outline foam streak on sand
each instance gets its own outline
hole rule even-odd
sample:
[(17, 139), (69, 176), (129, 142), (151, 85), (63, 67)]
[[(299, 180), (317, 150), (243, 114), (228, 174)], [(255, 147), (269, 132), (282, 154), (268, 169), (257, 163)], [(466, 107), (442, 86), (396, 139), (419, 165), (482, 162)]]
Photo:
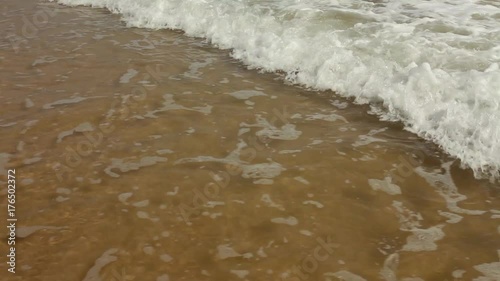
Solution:
[(58, 0), (59, 3), (74, 5), (91, 5), (122, 14), (124, 21), (130, 26), (150, 28), (166, 28), (181, 29), (191, 36), (205, 37), (221, 48), (232, 49), (232, 55), (250, 66), (269, 71), (284, 71), (288, 81), (321, 90), (331, 89), (342, 95), (353, 97), (360, 103), (370, 102), (374, 112), (380, 115), (382, 119), (403, 121), (409, 130), (437, 143), (447, 152), (459, 158), (476, 172), (476, 176), (499, 176), (500, 162), (500, 67), (500, 27), (498, 20), (500, 5), (493, 1), (459, 0), (441, 1), (391, 0), (382, 1), (348, 0), (314, 0), (308, 1), (274, 0), (269, 1), (193, 0)]

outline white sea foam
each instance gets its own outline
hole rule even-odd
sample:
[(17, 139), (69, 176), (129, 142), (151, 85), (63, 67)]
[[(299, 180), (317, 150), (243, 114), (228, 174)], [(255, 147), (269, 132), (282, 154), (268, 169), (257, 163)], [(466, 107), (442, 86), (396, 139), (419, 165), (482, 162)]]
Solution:
[(232, 55), (250, 66), (269, 71), (284, 71), (289, 81), (317, 89), (331, 89), (342, 95), (354, 97), (361, 103), (370, 102), (383, 120), (403, 120), (409, 130), (435, 142), (475, 171), (477, 176), (491, 175), (498, 176), (500, 167), (500, 26), (499, 22), (500, 8), (498, 1), (462, 0), (434, 1), (400, 0), (312, 0), (308, 1), (290, 0), (100, 0), (56, 0), (60, 3), (72, 5), (89, 5), (106, 8), (115, 13), (120, 13), (127, 25), (137, 27), (182, 29), (189, 35), (207, 38), (218, 47), (232, 49)]

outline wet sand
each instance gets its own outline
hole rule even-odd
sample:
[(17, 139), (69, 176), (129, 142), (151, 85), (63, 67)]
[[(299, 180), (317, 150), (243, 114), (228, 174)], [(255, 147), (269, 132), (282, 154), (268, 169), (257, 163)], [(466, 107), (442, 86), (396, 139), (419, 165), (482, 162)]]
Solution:
[[(378, 117), (368, 114), (369, 105), (357, 105), (330, 92), (316, 92), (285, 84), (279, 75), (250, 70), (230, 57), (230, 51), (216, 49), (204, 40), (187, 37), (178, 31), (127, 28), (117, 17), (103, 10), (82, 7), (71, 8), (43, 2), (29, 4), (8, 0), (4, 5), (0, 29), (5, 30), (0, 39), (0, 165), (1, 221), (6, 222), (7, 169), (17, 169), (16, 211), (18, 218), (16, 275), (6, 271), (7, 238), (0, 243), (2, 280), (328, 280), (500, 280), (500, 185), (473, 178), (472, 171), (461, 169), (459, 161), (444, 155), (439, 148), (403, 130), (403, 124), (378, 121)], [(22, 41), (13, 41), (12, 32)]]

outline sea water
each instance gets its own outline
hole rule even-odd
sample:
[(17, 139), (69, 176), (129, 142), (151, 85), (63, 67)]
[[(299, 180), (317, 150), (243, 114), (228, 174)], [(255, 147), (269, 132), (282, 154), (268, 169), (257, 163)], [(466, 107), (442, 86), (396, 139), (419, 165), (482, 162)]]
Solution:
[(499, 175), (500, 161), (500, 1), (455, 0), (443, 1), (392, 0), (313, 0), (309, 1), (291, 0), (143, 0), (58, 0), (59, 3), (107, 8), (114, 13), (119, 13), (129, 26), (159, 29), (163, 28), (180, 29), (192, 36), (203, 37), (220, 48), (232, 50), (232, 55), (250, 67), (272, 72), (279, 71), (286, 73), (286, 81), (319, 90), (332, 90), (343, 96), (355, 98), (357, 103), (371, 103), (371, 111), (384, 120), (403, 121), (407, 129), (426, 139), (434, 141), (448, 153), (460, 159), (464, 165), (473, 169), (477, 177)]

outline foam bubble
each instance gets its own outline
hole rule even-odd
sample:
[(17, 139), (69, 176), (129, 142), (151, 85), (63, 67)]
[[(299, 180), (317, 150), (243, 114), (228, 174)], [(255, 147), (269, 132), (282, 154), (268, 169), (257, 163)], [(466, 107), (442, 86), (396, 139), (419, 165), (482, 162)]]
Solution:
[(241, 255), (228, 244), (223, 244), (225, 245), (221, 245), (217, 246), (217, 253), (216, 257), (221, 260), (229, 258), (240, 257)]
[[(207, 38), (220, 48), (233, 50), (231, 55), (250, 66), (269, 71), (283, 71), (288, 81), (321, 90), (332, 90), (343, 96), (355, 98), (358, 103), (372, 103), (373, 109), (383, 120), (403, 120), (407, 129), (438, 144), (446, 151), (473, 169), (477, 177), (489, 175), (499, 177), (500, 163), (500, 67), (500, 27), (498, 23), (499, 6), (492, 1), (460, 0), (438, 1), (392, 0), (383, 1), (339, 0), (331, 3), (322, 0), (300, 1), (273, 0), (269, 1), (256, 1), (208, 0), (204, 1), (162, 0), (139, 1), (131, 0), (54, 0), (60, 3), (75, 5), (89, 5), (106, 8), (115, 13), (120, 13), (129, 26), (139, 27), (183, 29), (187, 35)], [(199, 78), (199, 69), (210, 62), (198, 62), (186, 75), (192, 78)]]
[(298, 220), (294, 217), (292, 216), (290, 216), (286, 218), (275, 218), (271, 219), (271, 222), (279, 224), (286, 224), (292, 226), (294, 226), (298, 224)]
[(432, 251), (437, 249), (437, 245), (435, 242), (444, 238), (444, 233), (442, 230), (442, 226), (434, 226), (427, 229), (412, 229), (411, 232), (414, 233), (407, 238), (407, 243), (403, 247), (402, 251), (411, 251), (415, 252), (424, 251)]
[(339, 271), (334, 273), (329, 272), (322, 274), (325, 276), (330, 276), (338, 278), (339, 280), (360, 281), (366, 281), (366, 279), (362, 278), (362, 277), (351, 272), (344, 270)]
[(137, 70), (133, 69), (128, 69), (127, 72), (120, 77), (119, 83), (121, 83), (126, 84), (124, 83), (129, 83), (132, 78), (136, 76), (139, 72)]
[(371, 186), (373, 190), (380, 190), (390, 195), (397, 195), (401, 194), (401, 188), (397, 185), (392, 183), (392, 178), (388, 177), (383, 180), (371, 179), (368, 180), (369, 185)]
[(250, 90), (241, 90), (239, 91), (238, 91), (230, 93), (229, 94), (237, 99), (244, 100), (248, 99), (252, 97), (259, 96), (266, 96), (268, 95), (260, 91)]
[(231, 273), (235, 275), (241, 279), (244, 279), (250, 272), (247, 270), (230, 270)]

